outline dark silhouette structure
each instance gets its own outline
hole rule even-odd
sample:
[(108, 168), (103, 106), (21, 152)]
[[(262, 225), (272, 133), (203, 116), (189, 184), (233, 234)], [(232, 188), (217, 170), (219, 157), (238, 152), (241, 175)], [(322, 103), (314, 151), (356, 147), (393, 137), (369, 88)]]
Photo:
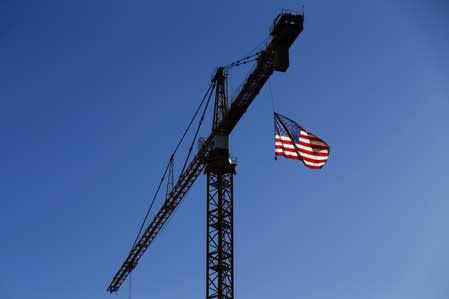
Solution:
[(218, 67), (212, 79), (215, 89), (215, 103), (212, 132), (201, 144), (198, 152), (182, 173), (175, 185), (171, 181), (171, 191), (167, 193), (165, 202), (133, 247), (107, 289), (110, 293), (117, 292), (129, 273), (135, 268), (143, 254), (162, 229), (203, 169), (207, 176), (207, 260), (206, 299), (234, 299), (233, 260), (233, 179), (236, 165), (229, 158), (228, 137), (243, 115), (273, 72), (278, 71), (285, 72), (289, 66), (289, 48), (303, 29), (303, 14), (286, 11), (282, 11), (273, 22), (270, 33), (271, 39), (264, 49), (257, 53), (256, 64), (254, 68), (245, 80), (233, 101), (229, 105), (227, 92), (226, 67)]

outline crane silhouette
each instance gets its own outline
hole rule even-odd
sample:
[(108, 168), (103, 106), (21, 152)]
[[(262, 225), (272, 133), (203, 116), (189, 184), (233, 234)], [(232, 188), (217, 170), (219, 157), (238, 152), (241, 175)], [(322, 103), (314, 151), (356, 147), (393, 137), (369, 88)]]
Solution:
[(198, 177), (203, 170), (207, 176), (207, 252), (206, 299), (234, 299), (233, 218), (233, 180), (236, 164), (229, 158), (228, 136), (232, 131), (274, 71), (285, 72), (289, 66), (289, 49), (303, 29), (304, 14), (284, 10), (274, 19), (270, 32), (270, 40), (261, 51), (255, 54), (255, 66), (243, 82), (234, 99), (228, 104), (227, 85), (227, 68), (247, 62), (242, 60), (224, 67), (218, 67), (213, 75), (211, 85), (215, 92), (214, 114), (212, 130), (209, 136), (201, 142), (198, 152), (184, 169), (176, 183), (168, 181), (171, 191), (167, 191), (166, 198), (162, 206), (131, 249), (127, 257), (113, 278), (107, 289), (110, 293), (117, 292), (124, 281), (137, 265), (142, 256), (163, 228)]

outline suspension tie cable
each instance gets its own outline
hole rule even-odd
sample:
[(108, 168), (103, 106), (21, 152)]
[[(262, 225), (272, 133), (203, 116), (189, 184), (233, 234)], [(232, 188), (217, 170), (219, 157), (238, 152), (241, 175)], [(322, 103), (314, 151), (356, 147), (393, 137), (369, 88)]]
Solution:
[[(253, 61), (257, 60), (259, 55), (265, 50), (259, 50), (258, 52), (254, 53), (257, 49), (261, 49), (262, 45), (268, 43), (266, 42), (270, 39), (266, 38), (265, 39), (261, 41), (258, 45), (249, 52), (248, 53), (245, 58), (240, 59), (236, 61), (225, 66), (223, 67), (229, 69), (233, 67), (238, 66), (242, 64), (246, 64)], [(250, 59), (254, 57), (257, 57), (253, 59)]]
[[(169, 169), (169, 166), (186, 135), (204, 103), (204, 102), (209, 95), (209, 100), (213, 89), (216, 83), (211, 83), (203, 97), (203, 98), (194, 114), (182, 136), (171, 155), (166, 167), (166, 168), (151, 202), (143, 221), (141, 225), (132, 247), (134, 249), (136, 245), (144, 227), (149, 215), (152, 208), (158, 195), (163, 182)], [(203, 114), (204, 116), (204, 111)]]
[(255, 53), (256, 54), (249, 55), (244, 58), (238, 60), (234, 62), (224, 66), (224, 68), (228, 69), (230, 68), (251, 62), (257, 60), (258, 56), (264, 51), (262, 50)]
[[(190, 146), (189, 151), (184, 163), (180, 176), (183, 175), (184, 172), (188, 161), (190, 157), (194, 144), (195, 141), (198, 135), (200, 127), (201, 127), (206, 112), (212, 96), (212, 91), (209, 95), (208, 99), (205, 106), (200, 120), (195, 133), (194, 137)], [(213, 84), (215, 87), (215, 82)]]

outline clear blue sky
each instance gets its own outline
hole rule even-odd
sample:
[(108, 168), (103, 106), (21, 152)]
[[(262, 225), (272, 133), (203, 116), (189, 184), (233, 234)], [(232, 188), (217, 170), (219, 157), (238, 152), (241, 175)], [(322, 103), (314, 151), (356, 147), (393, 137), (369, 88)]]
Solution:
[[(305, 1), (305, 29), (291, 50), (291, 65), (287, 73), (276, 73), (260, 94), (231, 135), (231, 152), (239, 160), (235, 184), (235, 298), (380, 299), (449, 299), (449, 155), (449, 4), (446, 0), (410, 1)], [(0, 297), (5, 299), (42, 298), (128, 298), (128, 282), (117, 296), (104, 291), (129, 250), (169, 156), (208, 85), (213, 68), (242, 57), (268, 36), (268, 27), (281, 8), (299, 8), (299, 1), (49, 1), (0, 1), (0, 225), (1, 247)], [(205, 298), (205, 178), (201, 175), (172, 220), (141, 261), (133, 276), (133, 298)], [(328, 142), (332, 148), (330, 160), (322, 171), (313, 171), (292, 160), (274, 160), (272, 100), (278, 112), (287, 115)], [(237, 87), (246, 70), (231, 73), (232, 90)], [(179, 171), (183, 155), (175, 161)], [(207, 135), (211, 117), (202, 135)]]

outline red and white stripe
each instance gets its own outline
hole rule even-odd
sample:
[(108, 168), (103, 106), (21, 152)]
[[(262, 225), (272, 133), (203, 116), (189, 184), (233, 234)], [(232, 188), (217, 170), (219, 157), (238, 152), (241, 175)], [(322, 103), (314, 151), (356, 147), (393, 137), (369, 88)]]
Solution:
[(275, 154), (278, 156), (282, 156), (291, 159), (302, 160), (308, 168), (317, 169), (322, 168), (328, 159), (329, 155), (329, 146), (324, 141), (310, 133), (309, 133), (301, 129), (299, 140), (294, 144), (290, 138), (285, 136), (275, 135)]

